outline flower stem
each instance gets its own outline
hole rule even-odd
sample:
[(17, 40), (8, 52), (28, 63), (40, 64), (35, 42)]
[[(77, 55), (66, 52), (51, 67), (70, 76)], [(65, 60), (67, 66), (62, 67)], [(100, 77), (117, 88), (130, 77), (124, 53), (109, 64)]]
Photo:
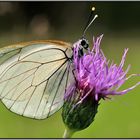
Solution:
[(63, 133), (63, 138), (71, 138), (71, 137), (75, 131), (72, 130), (68, 128), (65, 128), (64, 135)]

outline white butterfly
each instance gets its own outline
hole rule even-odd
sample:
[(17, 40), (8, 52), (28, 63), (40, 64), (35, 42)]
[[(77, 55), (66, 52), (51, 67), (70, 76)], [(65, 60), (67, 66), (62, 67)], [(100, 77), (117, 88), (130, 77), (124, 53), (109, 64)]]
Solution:
[[(60, 109), (63, 105), (63, 100), (65, 91), (70, 84), (74, 79), (72, 64), (72, 60), (73, 54), (72, 45), (61, 41), (47, 40), (49, 41), (36, 41), (24, 43), (21, 43), (5, 47), (0, 49), (0, 97), (5, 106), (13, 112), (17, 113), (17, 114), (32, 118), (39, 119), (43, 119), (51, 115)], [(87, 41), (83, 37), (79, 42), (82, 48), (82, 49), (78, 52), (82, 54), (83, 48), (87, 48)], [(86, 31), (89, 26), (94, 20), (96, 17), (96, 15), (88, 25), (85, 30)]]

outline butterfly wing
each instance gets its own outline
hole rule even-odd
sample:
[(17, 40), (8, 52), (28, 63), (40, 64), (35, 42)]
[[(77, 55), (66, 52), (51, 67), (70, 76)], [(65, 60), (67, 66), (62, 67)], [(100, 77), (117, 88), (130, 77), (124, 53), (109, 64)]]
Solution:
[(58, 41), (38, 41), (36, 42), (31, 42), (20, 44), (13, 45), (0, 50), (0, 97), (5, 106), (13, 112), (28, 117), (38, 119), (43, 119), (50, 116), (61, 108), (63, 104), (64, 93), (66, 89), (70, 83), (70, 81), (74, 80), (72, 70), (71, 64), (68, 58), (72, 56), (72, 51), (70, 45), (66, 43)]

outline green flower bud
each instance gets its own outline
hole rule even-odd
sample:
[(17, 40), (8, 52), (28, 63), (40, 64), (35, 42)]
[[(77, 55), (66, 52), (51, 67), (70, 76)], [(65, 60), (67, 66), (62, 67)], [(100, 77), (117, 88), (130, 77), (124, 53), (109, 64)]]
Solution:
[(63, 121), (67, 128), (71, 130), (76, 131), (82, 130), (86, 128), (92, 123), (97, 112), (98, 104), (99, 106), (98, 101), (94, 100), (92, 95), (91, 97), (90, 93), (82, 102), (78, 102), (80, 101), (80, 92), (76, 92), (67, 98), (64, 103), (62, 111), (62, 117)]

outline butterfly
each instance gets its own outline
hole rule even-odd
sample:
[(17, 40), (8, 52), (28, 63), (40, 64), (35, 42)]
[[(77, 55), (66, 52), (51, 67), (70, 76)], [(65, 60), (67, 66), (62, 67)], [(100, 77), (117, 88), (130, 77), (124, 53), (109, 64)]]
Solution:
[[(4, 47), (0, 49), (0, 97), (2, 102), (8, 109), (17, 114), (27, 117), (37, 119), (44, 119), (50, 116), (60, 109), (63, 106), (64, 94), (66, 90), (72, 81), (75, 80), (73, 72), (72, 62), (73, 60), (73, 46), (69, 43), (61, 41), (51, 40), (45, 41), (34, 41), (22, 43), (17, 44)], [(79, 42), (81, 47), (79, 49), (79, 57), (83, 55), (83, 49), (88, 49), (88, 42), (85, 38), (84, 35), (86, 31), (97, 16), (96, 14), (89, 23), (88, 20), (88, 24), (85, 29), (82, 37)]]

